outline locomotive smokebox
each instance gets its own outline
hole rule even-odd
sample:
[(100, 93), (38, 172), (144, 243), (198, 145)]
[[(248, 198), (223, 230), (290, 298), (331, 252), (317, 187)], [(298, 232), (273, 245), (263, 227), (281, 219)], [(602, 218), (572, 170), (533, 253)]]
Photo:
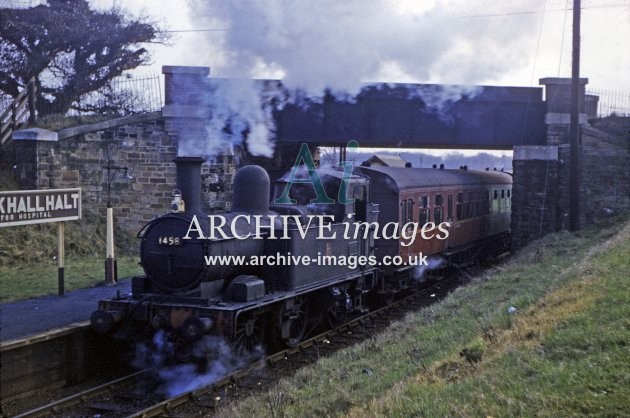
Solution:
[(204, 159), (200, 157), (177, 157), (174, 161), (176, 165), (177, 187), (182, 193), (182, 197), (185, 203), (185, 211), (188, 213), (201, 213), (201, 169)]
[(239, 211), (256, 213), (257, 212), (266, 212), (269, 210), (270, 188), (270, 180), (268, 174), (262, 167), (254, 165), (249, 165), (242, 168), (235, 174), (233, 186), (233, 211)]

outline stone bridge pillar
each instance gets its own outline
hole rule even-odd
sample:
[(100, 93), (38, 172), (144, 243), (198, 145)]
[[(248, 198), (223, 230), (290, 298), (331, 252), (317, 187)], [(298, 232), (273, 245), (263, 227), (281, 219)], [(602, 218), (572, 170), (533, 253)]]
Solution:
[[(571, 78), (557, 78), (552, 77), (539, 79), (539, 84), (545, 86), (545, 98), (547, 109), (546, 108), (545, 122), (547, 129), (547, 145), (554, 145), (568, 143), (569, 128), (570, 124), (571, 88)], [(585, 87), (588, 82), (588, 78), (580, 78), (579, 111), (580, 109), (579, 122), (581, 126), (587, 123), (587, 116), (585, 103)], [(593, 98), (589, 95), (589, 104), (592, 103)]]
[(569, 219), (561, 208), (568, 207), (568, 193), (560, 194), (559, 185), (563, 163), (559, 160), (558, 146), (548, 145), (550, 146), (514, 146), (513, 161), (513, 173), (514, 177), (512, 199), (512, 244), (513, 248), (519, 248), (531, 241), (562, 228), (562, 224)]
[[(548, 233), (568, 228), (569, 217), (569, 164), (569, 134), (571, 102), (571, 78), (543, 78), (538, 81), (545, 87), (546, 112), (545, 116), (546, 134), (546, 146), (515, 146), (513, 157), (514, 183), (513, 188), (512, 223), (512, 241), (515, 248), (521, 247), (533, 240), (540, 238)], [(588, 125), (588, 117), (593, 115), (588, 105), (597, 104), (592, 97), (586, 98), (585, 89), (588, 79), (580, 78), (579, 123), (583, 127)], [(580, 139), (580, 161), (583, 152)], [(579, 204), (584, 207), (584, 201)]]

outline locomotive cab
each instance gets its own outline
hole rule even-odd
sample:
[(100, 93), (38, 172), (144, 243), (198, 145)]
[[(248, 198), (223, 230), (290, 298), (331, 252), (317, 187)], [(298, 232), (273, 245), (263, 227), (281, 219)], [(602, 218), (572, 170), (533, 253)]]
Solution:
[[(312, 260), (317, 269), (308, 263), (289, 263), (285, 265), (263, 265), (263, 276), (268, 278), (268, 285), (275, 291), (292, 291), (317, 286), (324, 286), (346, 281), (348, 277), (367, 274), (374, 268), (354, 262), (361, 257), (366, 258), (373, 253), (374, 247), (372, 235), (366, 229), (372, 223), (377, 222), (378, 206), (370, 202), (369, 178), (361, 175), (346, 173), (341, 169), (318, 169), (316, 173), (296, 170), (279, 179), (276, 183), (271, 209), (280, 214), (300, 217), (301, 224), (287, 229), (288, 240), (267, 240), (265, 247), (265, 255), (273, 257), (282, 254), (288, 254)], [(327, 223), (324, 228), (320, 227), (322, 222)]]
[(367, 177), (355, 174), (346, 175), (342, 169), (329, 168), (327, 169), (319, 169), (317, 174), (307, 173), (306, 170), (298, 171), (296, 176), (292, 171), (276, 181), (272, 200), (271, 209), (282, 214), (295, 214), (303, 216), (312, 215), (325, 215), (332, 223), (353, 222), (377, 222), (378, 205), (371, 204), (369, 197), (369, 181)]

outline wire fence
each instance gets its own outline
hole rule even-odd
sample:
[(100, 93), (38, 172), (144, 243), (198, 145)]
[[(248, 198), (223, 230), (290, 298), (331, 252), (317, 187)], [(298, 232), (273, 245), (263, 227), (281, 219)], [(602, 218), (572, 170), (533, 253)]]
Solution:
[[(68, 112), (60, 107), (56, 109), (54, 104), (49, 108), (49, 113), (54, 114), (79, 115), (92, 114), (106, 114), (123, 116), (127, 115), (161, 110), (164, 102), (163, 91), (163, 77), (159, 75), (149, 75), (140, 77), (124, 76), (115, 79), (106, 87), (97, 91), (86, 94), (72, 104), (72, 108)], [(10, 107), (15, 99), (7, 95), (1, 94), (0, 99), (0, 114)]]
[(79, 101), (75, 102), (72, 109), (67, 113), (73, 115), (95, 113), (101, 113), (121, 115), (126, 115), (161, 110), (164, 102), (162, 85), (164, 81), (160, 75), (156, 75), (136, 77), (131, 76), (122, 76), (115, 79), (106, 87), (97, 91), (82, 96)]
[(597, 117), (618, 116), (622, 116), (626, 117), (630, 116), (630, 90), (626, 91), (618, 90), (588, 89), (586, 93), (588, 95), (597, 97)]

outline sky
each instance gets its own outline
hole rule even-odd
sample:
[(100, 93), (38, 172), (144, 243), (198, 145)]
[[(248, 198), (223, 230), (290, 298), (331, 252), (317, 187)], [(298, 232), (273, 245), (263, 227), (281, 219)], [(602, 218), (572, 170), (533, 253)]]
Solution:
[[(361, 82), (373, 81), (526, 86), (538, 86), (542, 77), (569, 77), (571, 73), (572, 0), (513, 0), (509, 1), (465, 0), (308, 0), (179, 0), (163, 1), (141, 0), (94, 0), (96, 7), (120, 6), (136, 16), (146, 15), (164, 29), (174, 31), (170, 46), (152, 45), (154, 65), (136, 70), (138, 74), (160, 74), (162, 65), (193, 65), (210, 67), (213, 77), (283, 78), (286, 84), (312, 91), (327, 89), (354, 92)], [(630, 91), (630, 0), (582, 0), (581, 76), (589, 79), (589, 88)]]

